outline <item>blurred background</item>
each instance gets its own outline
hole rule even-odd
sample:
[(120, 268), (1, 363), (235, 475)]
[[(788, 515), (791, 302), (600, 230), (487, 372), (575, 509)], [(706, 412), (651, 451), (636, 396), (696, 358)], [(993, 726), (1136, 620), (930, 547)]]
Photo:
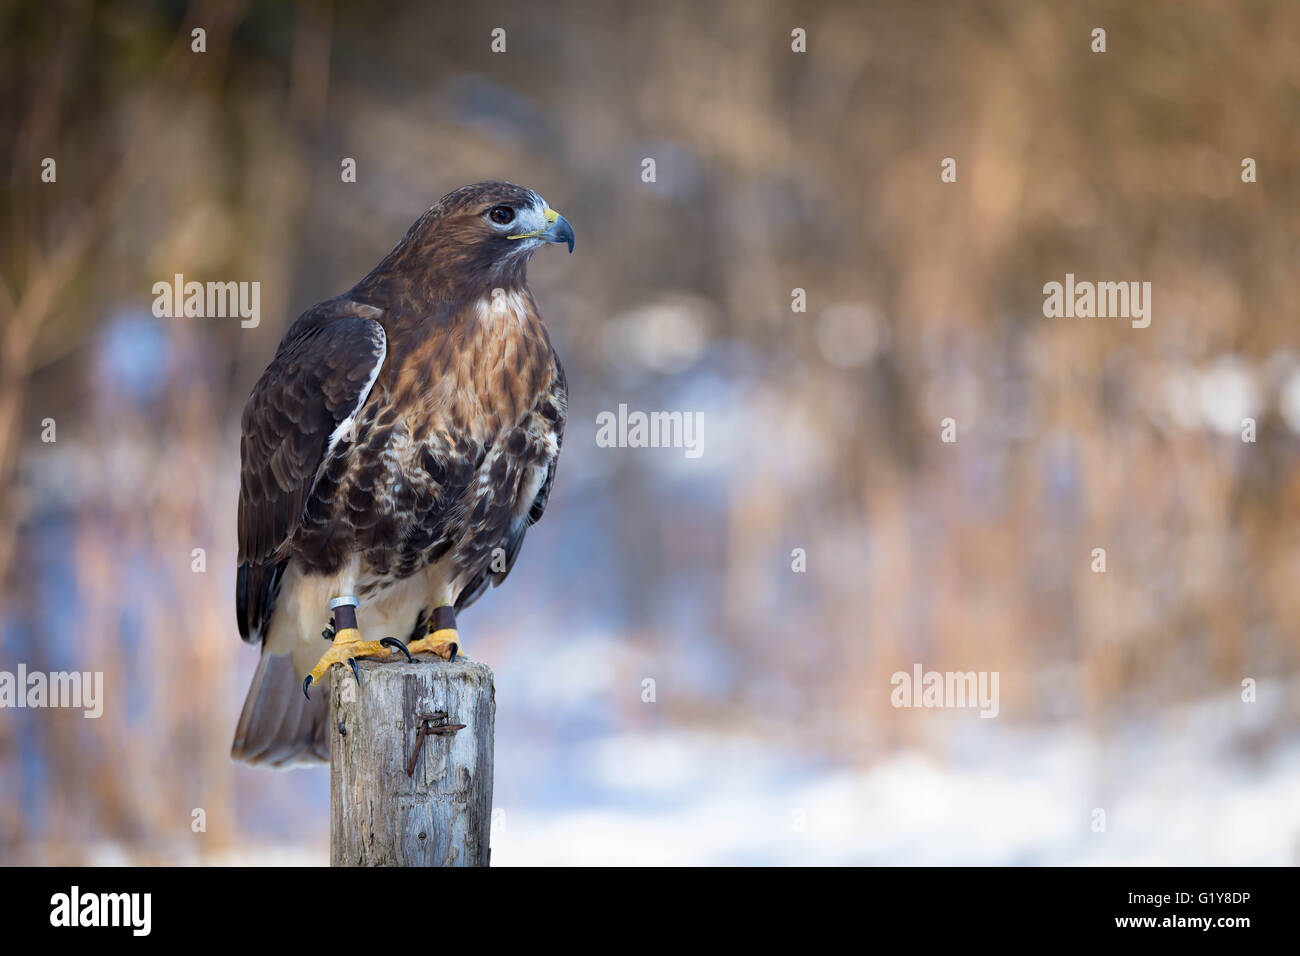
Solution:
[[(1300, 5), (1290, 3), (734, 2), (697, 3), (0, 3), (0, 128), (8, 161), (0, 191), (0, 670), (104, 672), (103, 717), (72, 710), (0, 709), (0, 863), (328, 863), (328, 771), (249, 769), (229, 762), (229, 740), (258, 652), (238, 640), (233, 609), (239, 411), (291, 319), (360, 279), (438, 196), (464, 183), (499, 177), (534, 187), (576, 227), (576, 254), (539, 253), (530, 277), (571, 383), (570, 421), (555, 493), (509, 581), (462, 618), (468, 652), (496, 669), (498, 709), (493, 863), (1300, 863), (1300, 345), (1299, 341)], [(891, 707), (891, 674), (924, 669), (999, 672), (1000, 715)], [(618, 407), (703, 413), (704, 453), (597, 447), (596, 415)], [(154, 318), (152, 285), (178, 273), (197, 281), (260, 281), (262, 320)], [(1043, 284), (1078, 279), (1152, 282), (1152, 321), (1043, 317)], [(957, 183), (939, 181), (944, 157), (957, 159)], [(1243, 158), (1257, 160), (1258, 183), (1242, 183)], [(57, 182), (41, 182), (43, 158), (57, 159)], [(942, 419), (955, 420), (957, 442), (940, 441)]]

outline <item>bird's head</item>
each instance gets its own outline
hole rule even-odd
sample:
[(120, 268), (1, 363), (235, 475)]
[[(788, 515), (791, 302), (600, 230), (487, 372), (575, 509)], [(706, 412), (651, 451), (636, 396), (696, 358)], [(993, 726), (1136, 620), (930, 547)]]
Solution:
[(388, 259), (407, 265), (417, 265), (442, 276), (454, 276), (463, 284), (506, 286), (522, 283), (528, 260), (536, 249), (548, 243), (566, 243), (572, 253), (575, 233), (567, 220), (553, 209), (533, 190), (507, 182), (483, 182), (462, 187), (444, 196), (417, 221)]
[(545, 243), (566, 243), (572, 253), (574, 237), (571, 225), (533, 190), (507, 182), (486, 182), (463, 187), (447, 195), (437, 205), (442, 208), (438, 225), (439, 231), (455, 236), (466, 245), (502, 258), (526, 255)]

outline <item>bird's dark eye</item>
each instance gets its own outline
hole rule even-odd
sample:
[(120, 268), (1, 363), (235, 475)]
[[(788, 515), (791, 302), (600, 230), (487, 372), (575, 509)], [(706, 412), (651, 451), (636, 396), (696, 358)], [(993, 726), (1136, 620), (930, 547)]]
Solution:
[(490, 209), (488, 215), (491, 221), (500, 225), (506, 225), (513, 221), (515, 217), (515, 213), (513, 209), (506, 205), (498, 205)]

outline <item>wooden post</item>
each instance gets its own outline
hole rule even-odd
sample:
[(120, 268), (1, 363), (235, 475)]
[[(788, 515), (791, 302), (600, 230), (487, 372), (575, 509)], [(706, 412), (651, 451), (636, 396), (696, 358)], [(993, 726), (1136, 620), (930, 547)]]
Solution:
[(331, 866), (403, 865), (408, 866), (485, 866), (489, 864), (493, 774), (494, 688), (492, 670), (482, 663), (460, 659), (451, 663), (423, 655), (416, 662), (360, 661), (360, 685), (342, 664), (331, 668), (330, 708), (331, 740)]

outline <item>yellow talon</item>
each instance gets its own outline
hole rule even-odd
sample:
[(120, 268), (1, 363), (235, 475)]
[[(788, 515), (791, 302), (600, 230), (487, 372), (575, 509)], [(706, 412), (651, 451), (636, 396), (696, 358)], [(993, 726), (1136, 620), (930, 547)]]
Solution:
[(444, 628), (431, 631), (424, 637), (416, 640), (407, 645), (409, 651), (413, 654), (427, 652), (449, 661), (454, 659), (457, 654), (462, 652), (456, 628)]
[(358, 628), (347, 628), (336, 632), (332, 645), (319, 660), (304, 682), (304, 694), (312, 684), (320, 682), (334, 663), (349, 663), (357, 658), (367, 657), (386, 658), (392, 653), (389, 647), (383, 646), (380, 642), (363, 640)]

